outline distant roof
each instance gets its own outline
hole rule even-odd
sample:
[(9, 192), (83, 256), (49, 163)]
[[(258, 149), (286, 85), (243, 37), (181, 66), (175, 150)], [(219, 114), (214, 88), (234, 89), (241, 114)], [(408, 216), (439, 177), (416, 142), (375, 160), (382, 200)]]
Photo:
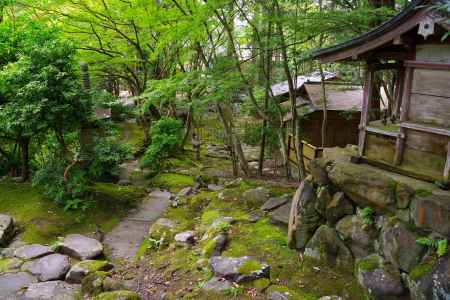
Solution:
[[(391, 41), (395, 38), (415, 27), (425, 15), (430, 15), (431, 11), (425, 6), (435, 4), (449, 4), (450, 0), (416, 0), (394, 17), (381, 25), (366, 33), (343, 43), (327, 48), (316, 51), (313, 55), (314, 58), (322, 60), (324, 62), (336, 61), (346, 59), (354, 55), (369, 51)], [(433, 11), (438, 23), (448, 29), (449, 24), (448, 21), (448, 12), (441, 11), (437, 14)], [(354, 54), (347, 51), (354, 49)], [(436, 15), (442, 15), (439, 17)]]
[[(320, 72), (314, 72), (309, 75), (305, 76), (297, 76), (296, 84), (297, 88), (296, 87), (297, 90), (301, 88), (305, 83), (320, 83), (321, 79)], [(273, 97), (277, 97), (289, 93), (289, 90), (288, 81), (285, 81), (278, 83), (271, 86)], [(329, 80), (337, 78), (337, 77), (336, 73), (332, 72), (324, 71), (325, 80)]]
[[(363, 91), (360, 87), (349, 87), (343, 88), (343, 86), (334, 86), (330, 84), (326, 86), (327, 106), (327, 111), (361, 111)], [(313, 112), (322, 110), (323, 103), (322, 98), (322, 89), (321, 85), (313, 84), (305, 84), (306, 90), (309, 96), (310, 100), (306, 100), (299, 97), (297, 101), (297, 108), (299, 113), (304, 114), (308, 114)], [(285, 121), (291, 119), (291, 112), (288, 112), (283, 119)], [(289, 101), (281, 103), (282, 106), (288, 106)]]

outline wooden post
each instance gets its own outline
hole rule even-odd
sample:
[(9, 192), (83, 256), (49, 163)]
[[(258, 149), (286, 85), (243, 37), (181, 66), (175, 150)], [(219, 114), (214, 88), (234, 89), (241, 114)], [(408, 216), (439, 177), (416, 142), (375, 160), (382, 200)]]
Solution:
[[(414, 69), (410, 67), (407, 67), (405, 73), (403, 93), (401, 109), (400, 123), (404, 122), (408, 120), (411, 93)], [(401, 134), (397, 137), (396, 144), (394, 160), (394, 165), (400, 165), (402, 161), (404, 151), (406, 135), (406, 129), (400, 126), (400, 132)]]
[(446, 182), (450, 181), (450, 141), (447, 146), (447, 155), (446, 162), (443, 175), (444, 179)]
[(373, 87), (374, 70), (371, 65), (368, 65), (365, 78), (363, 94), (363, 99), (362, 108), (361, 119), (359, 127), (359, 133), (358, 154), (360, 157), (363, 156), (364, 152), (366, 133), (366, 129), (368, 121), (369, 115), (370, 100), (372, 95)]
[(399, 69), (398, 67), (398, 75), (396, 84), (395, 97), (395, 115), (397, 119), (400, 115), (400, 110), (402, 102), (402, 96), (404, 91), (405, 75), (405, 69), (404, 67), (400, 67)]

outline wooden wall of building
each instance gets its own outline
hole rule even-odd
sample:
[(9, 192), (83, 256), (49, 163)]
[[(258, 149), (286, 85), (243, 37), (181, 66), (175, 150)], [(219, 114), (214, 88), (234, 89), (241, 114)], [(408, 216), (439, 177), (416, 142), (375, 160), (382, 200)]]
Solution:
[[(348, 112), (350, 113), (335, 111), (328, 111), (328, 123), (327, 128), (326, 143), (325, 147), (344, 147), (348, 144), (358, 145), (358, 127), (360, 120), (360, 112)], [(306, 119), (302, 120), (302, 138), (309, 143), (320, 148), (322, 144), (322, 138), (321, 134), (323, 118), (323, 111), (317, 111), (307, 115)]]

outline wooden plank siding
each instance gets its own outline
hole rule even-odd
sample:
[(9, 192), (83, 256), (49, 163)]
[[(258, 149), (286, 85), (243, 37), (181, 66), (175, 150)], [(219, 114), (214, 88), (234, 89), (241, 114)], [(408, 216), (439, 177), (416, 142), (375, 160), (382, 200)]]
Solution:
[[(301, 141), (302, 148), (303, 152), (303, 161), (305, 165), (306, 170), (309, 172), (309, 168), (310, 162), (314, 159), (319, 158), (323, 156), (323, 148), (314, 146), (305, 141)], [(292, 135), (288, 135), (288, 156), (289, 160), (292, 164), (297, 165), (297, 159), (295, 147), (294, 142)]]

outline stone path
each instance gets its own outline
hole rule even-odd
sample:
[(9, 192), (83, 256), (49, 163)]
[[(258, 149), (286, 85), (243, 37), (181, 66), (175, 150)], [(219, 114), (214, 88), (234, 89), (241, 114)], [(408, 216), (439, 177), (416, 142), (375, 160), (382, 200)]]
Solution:
[(131, 214), (120, 222), (114, 229), (105, 236), (104, 243), (110, 250), (111, 259), (127, 259), (131, 258), (135, 255), (138, 248), (141, 243), (148, 234), (149, 227), (154, 222), (164, 213), (169, 204), (171, 195), (169, 192), (161, 191), (153, 191), (141, 204), (138, 208), (131, 212)]

